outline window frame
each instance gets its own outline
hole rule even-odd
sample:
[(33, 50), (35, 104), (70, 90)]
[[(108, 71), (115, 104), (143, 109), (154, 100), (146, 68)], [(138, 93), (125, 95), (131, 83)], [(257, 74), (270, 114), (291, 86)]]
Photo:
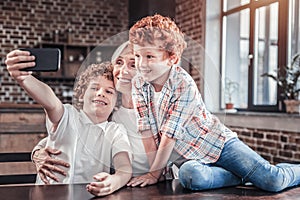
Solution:
[[(278, 57), (277, 59), (278, 67), (284, 67), (287, 63), (288, 52), (289, 46), (288, 42), (289, 22), (289, 1), (285, 0), (250, 0), (250, 2), (244, 5), (238, 6), (234, 8), (224, 11), (224, 3), (227, 0), (221, 0), (221, 33), (220, 38), (221, 44), (221, 49), (223, 49), (223, 35), (224, 30), (223, 23), (224, 18), (232, 14), (240, 12), (245, 9), (250, 9), (250, 16), (249, 51), (249, 55), (254, 55), (255, 51), (254, 47), (255, 33), (255, 12), (258, 8), (272, 4), (278, 2)], [(254, 58), (249, 59), (248, 72), (248, 105), (246, 109), (238, 108), (236, 110), (243, 111), (249, 111), (272, 112), (283, 112), (285, 109), (279, 94), (281, 93), (281, 89), (277, 86), (277, 103), (274, 105), (255, 105), (253, 97), (254, 97), (254, 87), (253, 87), (255, 75), (254, 72)], [(224, 53), (222, 50), (221, 55), (221, 60), (223, 59)], [(221, 62), (221, 71), (225, 71), (225, 67), (224, 69)]]

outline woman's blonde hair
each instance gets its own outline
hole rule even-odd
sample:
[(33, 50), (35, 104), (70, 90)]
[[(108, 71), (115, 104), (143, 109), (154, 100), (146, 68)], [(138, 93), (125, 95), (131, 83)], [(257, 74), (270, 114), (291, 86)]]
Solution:
[(111, 58), (111, 63), (114, 65), (117, 59), (122, 53), (126, 51), (127, 53), (127, 51), (133, 54), (132, 50), (132, 46), (130, 42), (128, 41), (127, 41), (123, 43), (119, 46), (118, 47), (113, 53), (112, 57)]
[(180, 57), (187, 45), (184, 39), (184, 35), (183, 34), (175, 23), (169, 17), (165, 17), (158, 14), (154, 15), (143, 18), (137, 22), (130, 28), (129, 35), (129, 39), (132, 44), (137, 44), (142, 46), (146, 43), (153, 45), (159, 45), (159, 48), (162, 48), (169, 52), (170, 55), (176, 55)]
[(83, 105), (83, 97), (89, 84), (91, 80), (98, 77), (99, 76), (103, 76), (107, 79), (112, 81), (114, 80), (113, 75), (113, 67), (111, 63), (109, 62), (102, 62), (104, 63), (96, 64), (92, 64), (87, 67), (76, 79), (75, 86), (74, 85), (73, 103), (74, 107), (78, 109), (82, 109)]

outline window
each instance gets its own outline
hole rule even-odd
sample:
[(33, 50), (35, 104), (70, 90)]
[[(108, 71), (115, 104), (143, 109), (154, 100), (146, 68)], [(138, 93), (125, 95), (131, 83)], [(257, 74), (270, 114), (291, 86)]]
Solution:
[(249, 1), (251, 0), (224, 0), (223, 6), (225, 7), (223, 7), (224, 11), (232, 10), (230, 9), (236, 8), (240, 6), (245, 5), (251, 2)]
[(291, 9), (290, 16), (290, 26), (291, 28), (289, 32), (289, 41), (290, 49), (289, 56), (290, 58), (297, 53), (299, 53), (300, 51), (300, 13), (299, 15), (300, 7), (300, 0), (291, 0), (290, 3), (290, 11)]
[[(260, 76), (266, 72), (274, 72), (278, 67), (286, 65), (288, 60), (299, 50), (299, 39), (295, 36), (299, 37), (299, 0), (285, 1), (287, 0), (222, 0), (222, 59), (222, 73), (223, 79), (234, 81), (239, 84), (238, 91), (232, 95), (232, 100), (236, 108), (240, 110), (267, 111), (279, 111), (282, 109), (280, 95), (275, 81), (269, 78)], [(221, 105), (225, 105), (226, 101), (226, 94), (223, 94)], [(289, 9), (293, 13), (289, 15)], [(226, 88), (225, 81), (222, 81)], [(293, 24), (289, 26), (289, 22)], [(290, 1), (290, 6), (287, 5)]]
[[(224, 29), (223, 34), (223, 44), (224, 49), (222, 49), (223, 55), (222, 54), (224, 66), (223, 71), (223, 76), (225, 76), (227, 80), (233, 81), (239, 83), (238, 92), (232, 93), (232, 101), (235, 105), (235, 107), (243, 108), (247, 108), (248, 80), (248, 64), (249, 46), (249, 42), (250, 14), (250, 9), (245, 9), (240, 11), (233, 13), (224, 17), (223, 24)], [(227, 94), (223, 95), (227, 98)], [(229, 99), (225, 99), (226, 103)]]

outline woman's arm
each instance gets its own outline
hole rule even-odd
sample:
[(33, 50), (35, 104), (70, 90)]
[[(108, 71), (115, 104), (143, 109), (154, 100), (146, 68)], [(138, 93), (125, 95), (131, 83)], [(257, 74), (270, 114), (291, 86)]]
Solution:
[(45, 184), (49, 184), (49, 182), (47, 178), (48, 177), (52, 179), (57, 182), (60, 180), (55, 176), (53, 172), (56, 172), (63, 175), (66, 175), (65, 170), (64, 170), (58, 166), (60, 166), (68, 168), (69, 164), (61, 160), (52, 158), (52, 155), (58, 155), (62, 152), (56, 149), (53, 149), (49, 147), (46, 147), (47, 137), (43, 139), (42, 139), (34, 148), (32, 152), (32, 160), (36, 167), (37, 172), (39, 175), (41, 179)]

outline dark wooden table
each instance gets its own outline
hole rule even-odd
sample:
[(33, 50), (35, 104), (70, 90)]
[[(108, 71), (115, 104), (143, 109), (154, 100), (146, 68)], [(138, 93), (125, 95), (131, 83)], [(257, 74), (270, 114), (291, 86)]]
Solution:
[[(194, 199), (213, 200), (211, 199), (224, 200), (233, 200), (231, 199), (245, 200), (249, 199), (254, 200), (268, 200), (272, 199), (281, 200), (287, 200), (300, 199), (300, 187), (290, 189), (280, 193), (271, 193), (262, 191), (251, 186), (243, 186), (219, 189), (197, 192), (195, 192), (182, 188), (178, 180), (173, 180), (160, 183), (156, 185), (150, 186), (143, 188), (137, 188), (125, 187), (111, 195), (99, 198), (99, 199), (110, 200), (152, 200), (181, 199), (185, 200)], [(97, 199), (87, 192), (85, 188), (85, 184), (77, 184), (73, 185), (49, 185), (45, 186), (29, 185), (0, 186), (0, 199), (7, 200), (76, 200)]]

